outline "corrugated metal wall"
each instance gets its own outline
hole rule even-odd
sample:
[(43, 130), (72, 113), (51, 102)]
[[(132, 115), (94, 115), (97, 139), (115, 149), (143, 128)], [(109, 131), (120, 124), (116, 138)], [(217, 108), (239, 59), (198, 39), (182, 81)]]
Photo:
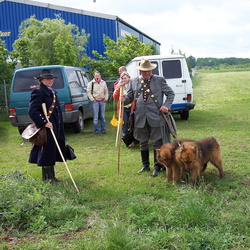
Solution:
[[(34, 14), (38, 20), (42, 20), (45, 18), (55, 18), (55, 14), (60, 14), (62, 19), (64, 19), (66, 24), (69, 22), (78, 26), (80, 30), (84, 29), (87, 34), (90, 34), (87, 50), (87, 54), (92, 57), (92, 50), (96, 50), (102, 54), (104, 50), (103, 43), (103, 34), (105, 34), (115, 41), (117, 37), (116, 32), (116, 20), (107, 19), (98, 17), (79, 14), (42, 7), (7, 1), (2, 1), (4, 2), (0, 2), (0, 38), (6, 42), (6, 46), (9, 51), (13, 51), (12, 45), (14, 41), (18, 38), (18, 29), (22, 21), (28, 18)], [(8, 35), (10, 31), (10, 37)]]
[(118, 26), (119, 24), (118, 33), (119, 33), (118, 36), (120, 37), (124, 37), (126, 33), (128, 35), (133, 34), (139, 37), (139, 41), (144, 43), (147, 44), (151, 44), (155, 45), (157, 51), (160, 52), (160, 44), (156, 41), (145, 34), (129, 25), (128, 25), (122, 20), (118, 18)]
[(103, 34), (104, 34), (116, 41), (118, 37), (123, 37), (125, 33), (130, 34), (134, 34), (138, 36), (140, 41), (146, 43), (151, 43), (155, 45), (158, 51), (160, 51), (160, 44), (156, 41), (125, 22), (117, 17), (115, 16), (91, 12), (59, 6), (26, 0), (0, 0), (0, 38), (6, 42), (6, 46), (9, 51), (13, 50), (12, 46), (14, 42), (18, 37), (18, 29), (22, 21), (29, 18), (33, 15), (39, 20), (43, 20), (45, 18), (55, 18), (55, 14), (60, 15), (62, 19), (64, 19), (66, 24), (69, 22), (78, 26), (80, 30), (84, 29), (87, 34), (90, 34), (87, 47), (87, 54), (92, 58), (92, 51), (96, 50), (102, 55), (104, 51), (103, 40)]

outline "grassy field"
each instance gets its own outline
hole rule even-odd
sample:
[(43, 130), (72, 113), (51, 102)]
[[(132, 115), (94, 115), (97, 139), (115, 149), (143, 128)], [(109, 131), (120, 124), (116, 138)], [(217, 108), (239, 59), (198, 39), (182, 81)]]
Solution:
[[(249, 215), (250, 157), (249, 147), (250, 141), (250, 71), (245, 72), (207, 73), (197, 73), (194, 80), (195, 109), (190, 112), (190, 118), (186, 121), (180, 120), (179, 116), (175, 116), (178, 130), (178, 138), (200, 139), (212, 136), (217, 139), (221, 146), (225, 179), (219, 179), (218, 170), (209, 163), (201, 183), (192, 187), (184, 183), (175, 186), (170, 183), (163, 182), (166, 173), (161, 173), (158, 177), (152, 178), (149, 173), (136, 174), (141, 167), (139, 147), (128, 149), (122, 142), (120, 155), (121, 159), (120, 175), (117, 174), (117, 159), (118, 151), (115, 147), (116, 128), (108, 124), (112, 117), (112, 105), (107, 107), (107, 135), (93, 135), (92, 130), (92, 120), (86, 121), (84, 134), (73, 134), (70, 130), (66, 130), (67, 141), (75, 150), (78, 159), (67, 162), (80, 193), (76, 192), (64, 165), (60, 162), (56, 167), (56, 176), (64, 181), (58, 185), (51, 185), (41, 181), (41, 169), (35, 165), (28, 164), (27, 162), (31, 145), (27, 141), (22, 145), (22, 140), (16, 129), (7, 122), (0, 122), (0, 190), (1, 194), (0, 207), (0, 249), (7, 249), (125, 249), (250, 249)], [(153, 149), (149, 158), (153, 167)], [(23, 175), (13, 175), (16, 170)]]

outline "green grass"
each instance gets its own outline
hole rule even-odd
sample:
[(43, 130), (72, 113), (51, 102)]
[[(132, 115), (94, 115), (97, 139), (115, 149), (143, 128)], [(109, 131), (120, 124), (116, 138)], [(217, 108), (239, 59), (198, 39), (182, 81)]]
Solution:
[[(202, 180), (198, 185), (191, 187), (186, 184), (173, 185), (163, 182), (166, 174), (162, 173), (154, 179), (148, 173), (136, 174), (141, 167), (139, 147), (128, 149), (122, 142), (120, 153), (121, 160), (120, 175), (117, 174), (117, 160), (118, 150), (115, 146), (116, 129), (109, 124), (112, 117), (112, 104), (107, 107), (107, 135), (93, 135), (92, 120), (86, 120), (84, 133), (74, 135), (68, 128), (66, 132), (67, 142), (74, 148), (78, 159), (67, 162), (80, 193), (76, 192), (64, 165), (60, 162), (56, 167), (56, 175), (64, 182), (57, 185), (47, 184), (41, 181), (41, 168), (27, 163), (31, 145), (26, 141), (22, 146), (22, 140), (16, 129), (7, 122), (0, 122), (0, 173), (4, 178), (0, 178), (0, 212), (14, 212), (0, 215), (0, 249), (136, 249), (250, 249), (249, 211), (250, 159), (249, 153), (250, 133), (250, 96), (250, 72), (202, 73), (198, 72), (194, 79), (194, 92), (196, 107), (190, 113), (189, 121), (181, 121), (179, 117), (175, 115), (179, 139), (189, 138), (198, 140), (207, 137), (214, 136), (221, 146), (225, 179), (219, 179), (219, 174), (216, 168), (209, 164)], [(15, 171), (23, 172), (25, 178), (4, 176)], [(150, 153), (151, 167), (153, 164), (153, 149)], [(26, 208), (31, 208), (28, 212), (23, 212)]]

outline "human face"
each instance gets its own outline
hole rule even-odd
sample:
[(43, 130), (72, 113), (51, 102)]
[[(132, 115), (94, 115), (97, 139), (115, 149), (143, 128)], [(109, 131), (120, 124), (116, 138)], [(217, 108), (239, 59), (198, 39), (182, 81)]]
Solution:
[(121, 79), (123, 83), (128, 84), (130, 79), (127, 75), (124, 75)]
[(152, 74), (152, 70), (148, 70), (150, 71), (140, 71), (140, 73), (144, 79), (149, 79), (150, 78)]
[(127, 70), (123, 67), (120, 67), (118, 71), (119, 75), (120, 75), (125, 71)]
[(50, 87), (52, 86), (54, 82), (54, 78), (45, 78), (40, 81), (45, 85), (45, 86)]
[(95, 73), (94, 76), (95, 81), (100, 81), (101, 77), (102, 76), (98, 73)]

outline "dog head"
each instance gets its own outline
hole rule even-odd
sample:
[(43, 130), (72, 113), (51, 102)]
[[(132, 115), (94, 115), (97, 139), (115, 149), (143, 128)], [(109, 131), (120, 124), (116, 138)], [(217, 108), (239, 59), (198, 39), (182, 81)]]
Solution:
[(172, 143), (165, 143), (167, 144), (163, 144), (160, 149), (156, 149), (157, 155), (157, 162), (165, 166), (166, 167), (170, 167), (171, 163), (171, 162), (173, 159), (174, 151)]
[(178, 157), (180, 161), (184, 164), (186, 171), (191, 171), (194, 166), (196, 166), (196, 162), (198, 161), (198, 157), (199, 151), (197, 145), (193, 142), (183, 142), (183, 143), (179, 149)]

